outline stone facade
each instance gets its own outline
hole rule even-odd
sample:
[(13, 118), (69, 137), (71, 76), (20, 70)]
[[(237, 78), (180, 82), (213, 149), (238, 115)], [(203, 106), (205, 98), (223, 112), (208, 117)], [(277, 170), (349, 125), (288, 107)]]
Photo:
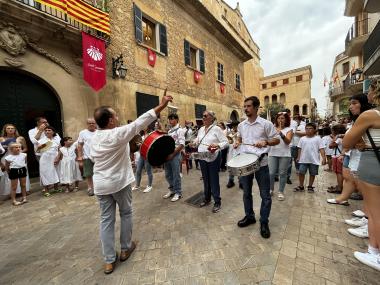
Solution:
[(299, 114), (306, 117), (310, 117), (311, 111), (311, 87), (312, 71), (311, 66), (307, 66), (264, 77), (260, 80), (260, 101), (262, 106), (267, 105), (265, 104), (279, 103), (283, 104), (292, 111), (292, 115)]

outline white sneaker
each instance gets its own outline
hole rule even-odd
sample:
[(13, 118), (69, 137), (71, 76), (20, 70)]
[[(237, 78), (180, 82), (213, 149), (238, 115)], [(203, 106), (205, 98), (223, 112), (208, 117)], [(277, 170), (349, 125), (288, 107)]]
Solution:
[(379, 271), (380, 271), (380, 255), (370, 254), (371, 253), (354, 252), (354, 257), (360, 262), (370, 267)]
[(364, 225), (364, 226), (357, 228), (349, 228), (348, 231), (351, 234), (358, 237), (363, 238), (368, 238), (368, 225)]
[(174, 194), (175, 193), (170, 191), (164, 195), (163, 196), (164, 200), (165, 199), (172, 197)]
[(270, 190), (270, 195), (273, 196), (274, 192), (273, 190)]
[(357, 210), (353, 212), (352, 213), (353, 216), (361, 218), (365, 216), (365, 213), (364, 212), (360, 210)]
[(148, 193), (152, 190), (152, 186), (150, 186), (148, 185), (143, 191), (144, 193)]
[(180, 177), (183, 178), (183, 174), (181, 173), (180, 172)]
[(132, 189), (132, 191), (140, 190), (140, 187), (138, 186), (133, 186)]
[(179, 200), (181, 197), (182, 199), (182, 196), (176, 193), (175, 195), (174, 193), (173, 199), (172, 197), (171, 202), (175, 202)]
[(361, 227), (366, 225), (368, 224), (368, 220), (367, 219), (363, 217), (363, 218), (354, 217), (354, 218), (346, 220), (345, 219), (345, 223), (351, 226)]
[(284, 194), (280, 192), (279, 194), (278, 192), (278, 197), (277, 197), (279, 201), (284, 201), (285, 199), (285, 198)]

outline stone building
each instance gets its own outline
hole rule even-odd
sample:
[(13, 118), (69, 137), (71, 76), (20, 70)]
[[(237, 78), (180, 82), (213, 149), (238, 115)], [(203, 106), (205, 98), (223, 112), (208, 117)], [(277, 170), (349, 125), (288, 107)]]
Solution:
[[(259, 50), (245, 25), (238, 7), (234, 9), (221, 0), (144, 0), (126, 1), (118, 0), (108, 1), (111, 32), (110, 37), (72, 19), (63, 13), (32, 0), (0, 0), (0, 102), (0, 123), (14, 123), (22, 135), (26, 136), (28, 129), (34, 127), (34, 117), (44, 115), (60, 134), (76, 137), (79, 131), (85, 127), (86, 118), (91, 116), (95, 107), (101, 105), (110, 105), (118, 111), (121, 122), (125, 123), (157, 104), (166, 87), (175, 100), (170, 111), (177, 111), (182, 121), (186, 119), (194, 121), (200, 119), (203, 109), (213, 109), (220, 120), (240, 119), (242, 114), (241, 106), (246, 94), (258, 94), (261, 72)], [(99, 92), (94, 92), (83, 79), (82, 62), (81, 31), (85, 31), (105, 40), (107, 44), (107, 85)], [(126, 78), (113, 78), (113, 62), (121, 54), (127, 71)], [(154, 66), (148, 64), (149, 49), (155, 53), (156, 59)], [(166, 121), (167, 112), (161, 118)]]
[(345, 41), (345, 51), (337, 55), (335, 59), (332, 71), (329, 93), (331, 105), (331, 114), (336, 117), (343, 116), (348, 114), (348, 100), (353, 95), (362, 93), (366, 91), (371, 80), (380, 74), (380, 68), (376, 68), (380, 61), (379, 52), (376, 51), (380, 45), (379, 35), (380, 33), (380, 6), (378, 1), (374, 0), (346, 0), (344, 15), (348, 17), (352, 17), (354, 21), (347, 33)]
[(263, 106), (279, 102), (292, 111), (292, 115), (299, 114), (305, 117), (309, 118), (311, 114), (311, 89), (312, 69), (310, 65), (303, 67), (268, 76), (261, 78), (260, 83), (260, 100)]

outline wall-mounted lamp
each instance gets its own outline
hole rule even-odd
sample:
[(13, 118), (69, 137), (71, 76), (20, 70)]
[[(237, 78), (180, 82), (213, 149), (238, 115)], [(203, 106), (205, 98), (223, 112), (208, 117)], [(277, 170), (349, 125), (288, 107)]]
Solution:
[(112, 58), (112, 76), (114, 79), (118, 77), (123, 79), (125, 78), (127, 73), (127, 69), (124, 65), (123, 62), (123, 58), (122, 54), (116, 58)]

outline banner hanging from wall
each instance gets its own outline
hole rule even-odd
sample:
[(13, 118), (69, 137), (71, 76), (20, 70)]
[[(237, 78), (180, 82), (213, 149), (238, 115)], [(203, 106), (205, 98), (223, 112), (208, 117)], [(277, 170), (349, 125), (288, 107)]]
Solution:
[(110, 34), (110, 25), (109, 14), (87, 3), (82, 0), (35, 0), (35, 1), (50, 7), (54, 8), (63, 12), (70, 16), (70, 17), (87, 26), (107, 34)]
[(194, 73), (194, 79), (195, 83), (199, 83), (199, 82), (201, 78), (201, 73), (200, 72), (195, 70)]
[(225, 85), (222, 83), (220, 83), (220, 91), (223, 95), (225, 91)]
[(155, 52), (148, 48), (147, 50), (148, 52), (148, 64), (153, 67), (155, 66), (156, 60), (157, 57)]
[(106, 83), (106, 65), (105, 42), (83, 32), (82, 33), (82, 41), (83, 73), (83, 78), (95, 91), (99, 91)]

